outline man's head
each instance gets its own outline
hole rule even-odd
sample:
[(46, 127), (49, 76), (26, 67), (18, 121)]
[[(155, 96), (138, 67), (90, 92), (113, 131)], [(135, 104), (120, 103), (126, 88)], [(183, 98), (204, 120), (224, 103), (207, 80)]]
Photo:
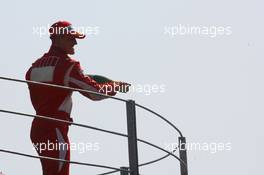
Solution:
[(80, 33), (79, 33), (73, 29), (71, 23), (70, 23), (66, 21), (60, 21), (55, 23), (50, 27), (49, 31), (51, 40), (52, 40), (52, 45), (57, 47), (61, 49), (67, 53), (68, 54), (74, 54), (74, 45), (78, 44), (77, 43), (76, 39), (81, 39), (85, 38), (85, 35)]

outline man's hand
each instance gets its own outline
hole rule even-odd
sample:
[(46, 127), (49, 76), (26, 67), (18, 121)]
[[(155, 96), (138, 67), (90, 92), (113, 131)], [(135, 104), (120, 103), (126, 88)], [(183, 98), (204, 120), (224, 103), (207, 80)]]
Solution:
[(129, 86), (130, 88), (131, 84), (124, 82), (116, 81), (114, 82), (116, 87), (116, 91), (123, 93), (127, 93), (129, 90)]
[(88, 76), (94, 80), (98, 83), (101, 84), (105, 83), (109, 83), (113, 82), (114, 84), (115, 91), (117, 91), (123, 93), (127, 93), (129, 90), (129, 86), (130, 88), (131, 84), (124, 82), (118, 81), (114, 81), (104, 76), (99, 75), (95, 75), (87, 74), (87, 76)]

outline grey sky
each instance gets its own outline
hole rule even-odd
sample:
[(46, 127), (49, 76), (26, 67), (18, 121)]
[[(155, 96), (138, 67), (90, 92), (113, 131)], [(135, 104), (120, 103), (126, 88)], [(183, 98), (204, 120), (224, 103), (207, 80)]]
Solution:
[[(191, 0), (187, 1), (165, 0), (161, 1), (139, 0), (129, 1), (113, 0), (105, 1), (101, 0), (93, 1), (11, 1), (1, 1), (0, 11), (1, 29), (1, 63), (0, 76), (24, 79), (25, 72), (32, 62), (48, 50), (50, 43), (48, 35), (40, 37), (32, 32), (34, 27), (46, 26), (60, 20), (68, 20), (75, 26), (99, 26), (99, 33), (95, 35), (89, 35), (87, 39), (78, 41), (74, 58), (79, 59), (86, 73), (95, 73), (108, 76), (114, 79), (127, 81), (135, 85), (165, 85), (165, 92), (148, 94), (135, 92), (124, 95), (118, 95), (118, 97), (135, 99), (138, 103), (148, 106), (166, 117), (182, 130), (188, 142), (209, 143), (231, 143), (232, 150), (228, 151), (219, 151), (213, 154), (208, 151), (188, 151), (189, 174), (202, 174), (206, 175), (235, 174), (246, 175), (263, 173), (260, 167), (263, 154), (264, 138), (262, 126), (263, 122), (264, 87), (263, 78), (263, 23), (261, 17), (263, 17), (263, 2), (254, 0), (248, 1), (229, 0), (215, 1), (205, 0), (197, 1)], [(81, 154), (76, 151), (71, 152), (72, 160), (109, 165), (117, 167), (127, 165), (128, 161), (126, 139), (86, 129), (71, 127), (69, 136), (72, 142), (99, 143), (100, 151), (89, 151)], [(109, 99), (101, 102), (92, 102), (75, 92), (72, 116), (76, 122), (126, 133), (126, 126), (125, 105)], [(9, 149), (36, 155), (29, 138), (31, 119), (0, 113), (0, 148)], [(166, 148), (166, 144), (177, 142), (178, 135), (173, 129), (144, 111), (138, 110), (137, 116), (138, 124), (138, 136)], [(13, 110), (35, 114), (30, 102), (28, 91), (25, 85), (0, 80), (1, 87), (0, 96), (0, 109)], [(41, 175), (40, 161), (36, 160), (0, 153), (0, 168), (6, 175), (27, 174)], [(215, 26), (230, 27), (232, 33), (228, 35), (220, 35), (213, 38), (208, 35), (181, 35), (171, 36), (165, 33), (165, 26), (175, 27), (180, 25), (206, 27)], [(162, 174), (166, 175), (179, 174), (179, 163), (171, 157), (156, 164), (140, 169), (141, 174)], [(157, 158), (165, 154), (148, 146), (139, 144), (139, 161), (144, 162)], [(93, 174), (108, 171), (103, 169), (72, 165), (70, 174)]]

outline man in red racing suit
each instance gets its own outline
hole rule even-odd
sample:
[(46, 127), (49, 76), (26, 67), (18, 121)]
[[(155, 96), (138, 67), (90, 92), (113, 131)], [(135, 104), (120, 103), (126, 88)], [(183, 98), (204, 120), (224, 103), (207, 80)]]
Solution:
[[(75, 31), (74, 32), (70, 23), (65, 21), (59, 21), (51, 26), (50, 31), (50, 37), (52, 41), (52, 44), (49, 51), (40, 58), (35, 61), (26, 73), (26, 80), (41, 82), (83, 89), (113, 96), (121, 89), (127, 91), (127, 83), (110, 81), (107, 83), (98, 83), (90, 77), (84, 74), (79, 62), (69, 57), (68, 54), (74, 54), (74, 47), (77, 43), (76, 38), (81, 39), (86, 36)], [(67, 135), (68, 133), (68, 124), (49, 120), (36, 117), (32, 122), (30, 138), (38, 154), (41, 156), (51, 157), (59, 159), (70, 160), (70, 143)], [(37, 115), (45, 116), (68, 121), (73, 121), (70, 117), (72, 106), (72, 91), (59, 88), (38, 85), (28, 83), (32, 103)], [(69, 163), (58, 161), (44, 159), (40, 159), (43, 171), (43, 175), (69, 175)], [(85, 96), (93, 100), (101, 100), (107, 98), (102, 96), (80, 92)]]

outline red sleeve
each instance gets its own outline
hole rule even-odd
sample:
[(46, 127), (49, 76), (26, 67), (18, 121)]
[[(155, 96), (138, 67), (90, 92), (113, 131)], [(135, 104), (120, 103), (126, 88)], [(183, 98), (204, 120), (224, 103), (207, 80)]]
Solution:
[[(114, 82), (107, 83), (101, 84), (98, 83), (88, 76), (83, 74), (83, 71), (81, 67), (79, 62), (74, 62), (73, 66), (72, 64), (72, 69), (69, 75), (68, 84), (70, 87), (83, 89), (92, 91), (100, 93), (107, 95), (114, 96), (116, 93), (116, 87), (114, 83)], [(93, 100), (101, 100), (107, 98), (102, 96), (101, 96), (90, 93), (81, 93), (85, 96)]]

